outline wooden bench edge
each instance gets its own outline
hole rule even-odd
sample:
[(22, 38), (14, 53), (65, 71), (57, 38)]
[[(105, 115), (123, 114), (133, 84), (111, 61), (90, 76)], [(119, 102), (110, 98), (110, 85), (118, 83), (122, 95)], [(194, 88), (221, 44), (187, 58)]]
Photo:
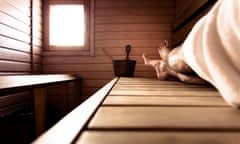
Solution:
[(79, 134), (82, 130), (89, 119), (97, 109), (110, 91), (119, 78), (116, 77), (99, 90), (88, 99), (68, 114), (62, 119), (47, 131), (40, 136), (34, 141), (33, 140), (33, 144), (40, 144), (51, 143), (64, 144), (73, 142), (76, 136), (80, 135)]

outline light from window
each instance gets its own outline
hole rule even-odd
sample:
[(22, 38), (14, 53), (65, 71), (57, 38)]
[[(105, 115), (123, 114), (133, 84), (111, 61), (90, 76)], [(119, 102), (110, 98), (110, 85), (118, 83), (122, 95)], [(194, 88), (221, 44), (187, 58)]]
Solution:
[(51, 5), (50, 8), (50, 25), (49, 29), (50, 33), (50, 45), (55, 46), (84, 46), (84, 35), (85, 31), (84, 20), (84, 9), (83, 5), (79, 4), (81, 5)]

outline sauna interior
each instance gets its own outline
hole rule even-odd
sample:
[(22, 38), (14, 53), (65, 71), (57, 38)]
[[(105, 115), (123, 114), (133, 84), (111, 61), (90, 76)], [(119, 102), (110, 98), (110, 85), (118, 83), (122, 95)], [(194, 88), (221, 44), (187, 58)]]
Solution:
[[(145, 78), (156, 78), (155, 70), (151, 67), (145, 66), (141, 54), (146, 53), (153, 58), (159, 58), (157, 51), (158, 45), (166, 39), (169, 43), (171, 48), (182, 43), (196, 21), (208, 11), (215, 2), (215, 0), (111, 0), (0, 0), (0, 73), (1, 77), (12, 75), (28, 75), (51, 74), (74, 74), (81, 78), (81, 83), (77, 86), (80, 93), (77, 102), (74, 96), (74, 86), (71, 82), (67, 86), (69, 95), (66, 100), (67, 108), (67, 112), (69, 112), (82, 103), (107, 83), (115, 77), (113, 64), (113, 60), (126, 60), (126, 54), (125, 47), (130, 44), (131, 48), (128, 59), (137, 61), (134, 72), (134, 77)], [(29, 143), (37, 137), (35, 130), (34, 100), (32, 92), (28, 90), (0, 96), (0, 131), (1, 143)], [(56, 85), (47, 88), (47, 117), (46, 121), (48, 129), (66, 114), (62, 110), (62, 100), (58, 90), (62, 88)], [(67, 6), (69, 8), (58, 11), (53, 6)], [(61, 24), (66, 22), (71, 25), (67, 27)], [(63, 39), (54, 40), (53, 36)], [(59, 30), (65, 30), (66, 33), (60, 33)], [(82, 28), (73, 30), (74, 26)], [(80, 6), (74, 11), (75, 6)], [(4, 81), (1, 81), (1, 85), (4, 85)]]

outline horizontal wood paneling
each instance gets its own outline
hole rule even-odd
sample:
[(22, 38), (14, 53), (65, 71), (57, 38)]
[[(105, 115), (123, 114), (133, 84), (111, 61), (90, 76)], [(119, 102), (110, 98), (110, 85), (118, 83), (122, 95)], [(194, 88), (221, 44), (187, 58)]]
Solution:
[(96, 24), (107, 24), (105, 23), (111, 24), (115, 24), (119, 23), (130, 24), (140, 23), (144, 24), (157, 23), (170, 23), (172, 22), (172, 18), (168, 16), (166, 16), (164, 15), (159, 18), (159, 16), (151, 16), (145, 17), (147, 16), (143, 16), (139, 15), (141, 16), (127, 16), (129, 17), (123, 16), (100, 16), (96, 17)]
[(28, 64), (23, 62), (19, 62), (11, 61), (0, 60), (0, 71), (3, 72), (13, 72), (17, 73), (17, 72), (21, 73), (22, 72), (29, 73), (29, 71), (31, 68), (32, 67)]
[(176, 18), (172, 26), (173, 36), (173, 45), (175, 46), (183, 42), (194, 25), (203, 15), (205, 15), (212, 6), (216, 1), (217, 0), (197, 0), (199, 1), (191, 0), (176, 0)]
[(171, 27), (170, 26), (169, 24), (138, 24), (137, 28), (136, 25), (137, 24), (98, 24), (100, 25), (96, 25), (96, 32), (103, 32), (107, 31), (108, 32), (160, 32), (169, 32)]
[(14, 71), (17, 72), (30, 72), (31, 70), (30, 62), (31, 60), (30, 56), (31, 57), (30, 53), (31, 49), (31, 44), (30, 46), (31, 39), (30, 30), (31, 32), (30, 23), (30, 1), (21, 3), (16, 1), (8, 0), (2, 0), (1, 2), (0, 0), (1, 10), (0, 12), (3, 17), (1, 20), (2, 20), (0, 24), (0, 47), (1, 55), (0, 59), (1, 71), (10, 72)]
[(9, 49), (5, 49), (3, 48), (1, 49), (0, 50), (0, 58), (3, 60), (19, 61), (24, 62), (30, 62), (30, 58), (29, 53), (27, 53), (19, 51)]
[[(24, 5), (23, 6), (18, 4), (20, 2), (15, 1), (11, 1), (11, 2), (8, 0), (1, 0), (0, 3), (1, 7), (1, 11), (7, 14), (24, 23), (28, 25), (30, 25), (29, 17), (30, 9), (29, 2), (25, 3), (21, 3)], [(24, 10), (26, 10), (26, 8), (28, 12), (25, 13)], [(22, 11), (22, 7), (24, 7), (24, 8)]]
[(1, 32), (3, 36), (18, 40), (26, 43), (30, 43), (29, 34), (24, 33), (16, 29), (10, 27), (6, 25), (0, 24), (0, 26)]
[(5, 1), (16, 8), (17, 9), (21, 11), (23, 13), (29, 16), (30, 16), (30, 10), (29, 12), (30, 4), (30, 0), (16, 0), (18, 1), (14, 0), (3, 0)]
[(121, 40), (122, 38), (122, 40), (126, 39), (131, 40), (143, 40), (147, 38), (148, 39), (169, 39), (170, 36), (171, 38), (171, 34), (168, 32), (143, 32), (139, 33), (138, 31), (136, 32), (100, 32), (96, 33), (95, 38), (95, 40), (109, 40), (116, 39)]
[(17, 50), (19, 51), (30, 52), (30, 45), (27, 43), (17, 40), (7, 37), (3, 36), (0, 35), (0, 46), (1, 48), (5, 48)]
[(43, 51), (43, 71), (46, 73), (74, 73), (80, 75), (83, 79), (82, 88), (83, 97), (87, 98), (110, 80), (115, 77), (114, 75), (112, 61), (103, 51), (104, 48), (114, 59), (125, 59), (125, 46), (129, 43), (132, 47), (130, 54), (130, 59), (138, 61), (137, 62), (134, 75), (137, 77), (156, 77), (154, 69), (143, 65), (142, 55), (145, 51), (152, 57), (159, 58), (156, 47), (165, 39), (171, 41), (171, 25), (174, 19), (175, 11), (175, 0), (124, 0), (95, 0), (95, 17), (94, 15), (95, 23), (94, 33), (95, 43), (95, 56), (92, 57), (88, 56), (82, 56), (76, 51), (69, 52), (61, 51)]
[(30, 32), (29, 25), (24, 23), (24, 22), (21, 21), (13, 17), (5, 12), (1, 11), (0, 12), (0, 19), (1, 23), (12, 27), (26, 33), (30, 34)]
[[(156, 9), (158, 8), (156, 7), (152, 9), (146, 9), (146, 6), (142, 6), (144, 7), (132, 7), (120, 8), (116, 7), (98, 8), (96, 10), (96, 16), (124, 16), (128, 15), (133, 16), (145, 15), (154, 16), (163, 16), (167, 15), (174, 14), (173, 7), (168, 9), (163, 9), (165, 8), (160, 9)], [(142, 8), (144, 9), (141, 9)]]
[(5, 96), (0, 97), (0, 108), (9, 106), (13, 104), (18, 104), (16, 103), (27, 101), (31, 99), (32, 99), (31, 94), (28, 92), (24, 92), (22, 93), (16, 94)]
[(159, 7), (163, 8), (168, 7), (172, 7), (174, 3), (174, 1), (168, 0), (160, 0), (162, 1), (156, 0), (150, 0), (146, 1), (142, 0), (130, 0), (126, 2), (127, 1), (121, 2), (123, 1), (113, 0), (97, 0), (96, 3), (96, 8), (103, 8), (110, 7), (115, 8), (113, 7), (117, 8), (140, 7), (145, 7), (143, 8), (148, 7), (148, 8), (151, 7), (156, 7), (160, 8)]
[[(0, 3), (0, 75), (10, 75), (23, 74), (40, 73), (42, 65), (42, 23), (41, 0), (1, 0)], [(7, 113), (11, 113), (13, 111), (32, 104), (32, 98), (29, 92), (25, 92), (27, 93), (23, 93), (6, 96), (0, 96), (0, 115), (3, 115)]]
[(73, 51), (74, 52), (56, 51), (44, 51), (43, 68), (44, 73), (74, 73), (80, 75), (83, 79), (82, 89), (83, 97), (86, 98), (92, 94), (114, 77), (112, 60), (108, 58), (102, 49), (104, 48), (114, 59), (125, 59), (125, 45), (131, 44), (132, 48), (130, 55), (130, 59), (136, 60), (137, 64), (135, 70), (135, 76), (140, 77), (156, 77), (154, 70), (150, 67), (143, 66), (142, 53), (146, 52), (153, 57), (159, 58), (156, 49), (161, 42), (166, 39), (171, 41), (171, 25), (174, 19), (175, 10), (175, 0), (151, 0), (147, 1), (143, 0), (124, 0), (120, 1), (112, 0), (96, 0), (95, 3), (95, 45), (95, 57), (86, 56), (82, 56)]

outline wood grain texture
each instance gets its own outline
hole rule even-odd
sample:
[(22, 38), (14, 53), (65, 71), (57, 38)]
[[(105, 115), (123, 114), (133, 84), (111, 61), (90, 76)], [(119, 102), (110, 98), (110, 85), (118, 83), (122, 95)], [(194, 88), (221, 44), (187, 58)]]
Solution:
[[(40, 135), (45, 129), (46, 131), (46, 121), (47, 107), (46, 109), (47, 101), (47, 87), (51, 85), (61, 84), (60, 94), (61, 96), (62, 112), (65, 114), (67, 111), (68, 87), (67, 83), (69, 82), (80, 81), (80, 78), (74, 75), (22, 75), (18, 76), (14, 75), (15, 76), (0, 76), (0, 94), (1, 96), (6, 95), (7, 95), (0, 99), (1, 100), (0, 105), (1, 109), (3, 109), (8, 106), (11, 105), (18, 105), (24, 103), (23, 101), (27, 101), (24, 97), (29, 94), (24, 92), (28, 91), (32, 91), (33, 92), (34, 100), (34, 106), (36, 122), (36, 135)], [(11, 95), (15, 97), (10, 97)], [(16, 100), (14, 99), (19, 98)], [(17, 102), (20, 101), (22, 102)]]
[[(51, 128), (45, 133), (41, 136), (36, 139), (33, 143), (35, 144), (50, 143), (56, 143), (61, 144), (72, 143), (74, 138), (78, 135), (80, 129), (82, 129), (84, 125), (88, 122), (89, 117), (91, 117), (92, 113), (96, 110), (103, 100), (112, 87), (115, 83), (116, 83), (117, 79), (117, 77), (109, 82), (81, 105), (76, 108), (65, 117), (59, 122)], [(68, 126), (69, 123), (72, 126)], [(81, 116), (79, 115), (81, 112)]]
[(46, 127), (46, 122), (47, 106), (47, 89), (44, 87), (37, 87), (39, 88), (34, 88), (33, 92), (34, 94), (34, 104), (36, 120), (36, 135), (38, 136), (45, 131)]
[(215, 0), (200, 0), (196, 1), (192, 0), (176, 0), (176, 18), (172, 25), (173, 37), (173, 46), (179, 45), (180, 44), (184, 41), (188, 34), (191, 30), (195, 23), (204, 15), (205, 15), (214, 4), (217, 1)]
[(117, 132), (109, 131), (102, 132), (96, 131), (85, 131), (82, 136), (81, 139), (76, 142), (78, 144), (86, 143), (95, 144), (127, 144), (131, 143), (146, 144), (157, 144), (161, 143), (168, 144), (191, 144), (196, 143), (196, 144), (200, 143), (207, 144), (205, 143), (218, 144), (235, 144), (237, 140), (238, 141), (240, 140), (239, 137), (240, 132), (230, 132), (226, 133), (218, 132), (169, 132), (145, 131), (146, 132), (137, 131), (121, 131)]
[(153, 68), (144, 66), (142, 56), (143, 53), (149, 53), (150, 56), (158, 58), (157, 48), (160, 43), (166, 39), (170, 41), (172, 36), (171, 31), (171, 25), (174, 20), (175, 10), (175, 0), (160, 0), (162, 1), (154, 0), (123, 0), (119, 1), (113, 0), (95, 0), (95, 27), (94, 31), (95, 41), (94, 40), (95, 53), (94, 58), (86, 55), (82, 55), (77, 51), (43, 51), (43, 71), (46, 73), (73, 73), (77, 74), (83, 78), (83, 96), (86, 98), (90, 96), (105, 84), (97, 85), (93, 86), (85, 85), (85, 82), (93, 85), (99, 81), (108, 81), (114, 78), (112, 60), (108, 58), (102, 49), (104, 48), (114, 59), (125, 59), (125, 46), (129, 43), (132, 47), (130, 55), (130, 59), (135, 60), (137, 62), (134, 75), (137, 77), (156, 77), (154, 70)]
[[(238, 139), (240, 127), (238, 123), (239, 119), (239, 110), (230, 107), (223, 99), (220, 95), (216, 96), (206, 94), (209, 92), (218, 92), (214, 88), (204, 85), (190, 85), (172, 81), (158, 81), (154, 79), (144, 78), (120, 78), (104, 101), (102, 105), (95, 114), (79, 138), (75, 143), (115, 143), (119, 144), (128, 143), (140, 143), (147, 144), (164, 143), (168, 144), (199, 143), (221, 143), (226, 144), (231, 143), (235, 143), (232, 138)], [(178, 95), (182, 92), (188, 92), (193, 94), (191, 95)], [(173, 93), (173, 95), (162, 95), (162, 93), (167, 92)], [(117, 90), (118, 95), (111, 95)]]
[[(38, 73), (42, 72), (42, 32), (42, 11), (41, 0), (1, 0), (0, 3), (0, 67), (1, 75), (25, 74)], [(29, 105), (32, 101), (28, 94), (24, 96), (20, 92), (19, 96), (15, 95), (11, 98), (6, 96), (4, 100), (5, 101), (9, 98), (9, 100), (5, 106), (0, 108), (0, 114), (3, 115)], [(11, 99), (15, 99), (14, 101)]]
[(184, 2), (180, 0), (177, 0), (176, 3), (177, 8), (175, 9), (177, 10), (176, 15), (176, 19), (173, 25), (173, 27), (174, 31), (178, 27), (188, 19), (192, 16), (202, 7), (209, 1), (207, 0), (200, 0), (196, 1), (192, 0), (184, 1)]
[(75, 75), (67, 74), (50, 74), (52, 75), (46, 74), (42, 74), (40, 75), (23, 75), (5, 76), (0, 76), (0, 81), (1, 81), (0, 85), (0, 89), (3, 90), (8, 89), (19, 88), (28, 87), (32, 87), (42, 85), (49, 85), (52, 83), (57, 84), (55, 83), (69, 82), (74, 81), (80, 79), (80, 78)]
[(110, 106), (114, 105), (125, 106), (216, 106), (214, 107), (223, 106), (228, 106), (226, 102), (220, 97), (198, 97), (178, 96), (150, 96), (152, 95), (145, 96), (136, 95), (138, 96), (132, 96), (128, 95), (130, 96), (108, 96), (105, 100), (103, 104), (103, 105)]
[(108, 106), (104, 107), (103, 105), (97, 112), (91, 121), (88, 126), (89, 129), (93, 128), (94, 129), (155, 129), (171, 129), (169, 130), (176, 129), (200, 129), (204, 130), (213, 129), (219, 130), (230, 129), (234, 129), (239, 130), (240, 126), (239, 122), (240, 118), (239, 111), (235, 110), (230, 107), (225, 108), (205, 107), (207, 108), (197, 107), (160, 107), (162, 106), (154, 107), (150, 107), (138, 106), (134, 107)]
[[(103, 144), (107, 143), (112, 144), (124, 144), (129, 143), (152, 144), (160, 143), (171, 144), (189, 144), (194, 143), (229, 144), (234, 144), (239, 139), (240, 131), (239, 119), (240, 120), (239, 110), (227, 105), (221, 96), (206, 96), (205, 93), (216, 90), (211, 87), (204, 85), (191, 85), (173, 81), (161, 81), (151, 78), (128, 78), (120, 77), (110, 90), (105, 92), (105, 99), (89, 117), (88, 123), (78, 126), (78, 136), (71, 140), (71, 143), (82, 144), (82, 143), (99, 144)], [(92, 106), (96, 108), (96, 105), (89, 104), (89, 107), (85, 105), (80, 106), (63, 119), (68, 121), (60, 122), (43, 136), (39, 138), (36, 142), (48, 141), (61, 143), (63, 141), (69, 140), (70, 136), (64, 137), (60, 142), (56, 135), (60, 134), (77, 120), (86, 116), (85, 112), (77, 111), (81, 108), (85, 107), (84, 111), (88, 111)], [(160, 93), (164, 91), (171, 91), (176, 94), (173, 96), (162, 96)], [(141, 92), (144, 94), (127, 95), (128, 91), (133, 89)], [(194, 96), (178, 95), (179, 91), (191, 92)], [(102, 94), (95, 93), (90, 99), (98, 98), (102, 98)], [(160, 92), (155, 95), (147, 94), (154, 90)], [(111, 95), (115, 90), (119, 91), (119, 95)], [(79, 117), (72, 117), (73, 113)], [(75, 129), (72, 137), (75, 136)], [(140, 90), (144, 87), (144, 91)], [(200, 95), (195, 93), (202, 93)], [(71, 129), (69, 133), (73, 132)]]

